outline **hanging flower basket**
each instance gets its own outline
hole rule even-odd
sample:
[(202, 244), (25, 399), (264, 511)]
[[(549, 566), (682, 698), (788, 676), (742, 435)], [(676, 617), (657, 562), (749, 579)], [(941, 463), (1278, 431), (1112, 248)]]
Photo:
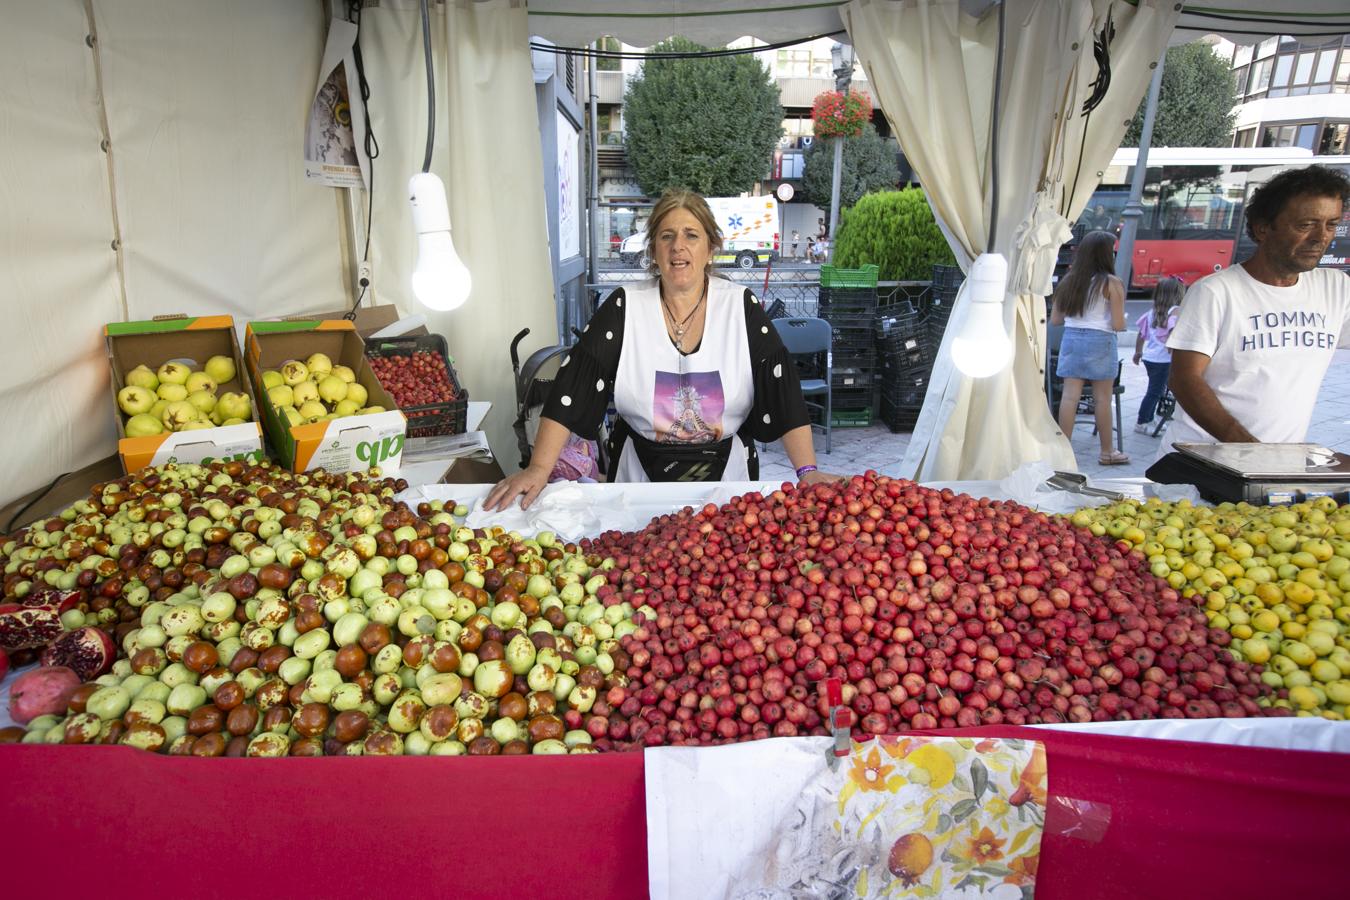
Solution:
[(873, 110), (869, 94), (851, 90), (847, 95), (837, 91), (826, 91), (816, 97), (813, 106), (814, 135), (819, 138), (838, 137), (856, 137), (862, 134), (864, 124), (871, 120)]

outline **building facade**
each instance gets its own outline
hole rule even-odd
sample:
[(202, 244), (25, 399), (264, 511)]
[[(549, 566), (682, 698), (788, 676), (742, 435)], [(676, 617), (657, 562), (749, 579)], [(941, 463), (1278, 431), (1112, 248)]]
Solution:
[(1346, 155), (1350, 149), (1350, 34), (1336, 37), (1298, 39), (1287, 36), (1272, 37), (1256, 45), (1226, 46), (1235, 78), (1236, 119), (1233, 140), (1234, 147), (1301, 147), (1319, 155)]

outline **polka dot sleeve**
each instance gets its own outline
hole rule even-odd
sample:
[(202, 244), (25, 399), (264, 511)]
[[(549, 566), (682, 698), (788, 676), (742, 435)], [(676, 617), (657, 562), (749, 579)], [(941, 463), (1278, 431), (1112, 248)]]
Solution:
[(583, 331), (582, 337), (563, 358), (552, 388), (543, 406), (542, 415), (558, 422), (584, 438), (593, 439), (609, 405), (617, 372), (623, 339), (625, 291), (620, 288), (615, 290), (597, 310)]
[(778, 440), (787, 432), (810, 422), (807, 407), (801, 391), (795, 363), (783, 344), (776, 329), (753, 293), (748, 288), (745, 292), (745, 312), (754, 383), (754, 399), (748, 424), (754, 439), (766, 443)]

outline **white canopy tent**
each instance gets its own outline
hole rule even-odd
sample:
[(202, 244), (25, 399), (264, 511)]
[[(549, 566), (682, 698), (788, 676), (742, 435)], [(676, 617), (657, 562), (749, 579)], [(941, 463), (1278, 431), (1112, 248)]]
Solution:
[[(113, 452), (114, 430), (101, 330), (105, 323), (172, 313), (230, 313), (240, 320), (335, 310), (352, 302), (352, 247), (359, 245), (340, 191), (305, 182), (300, 153), (328, 21), (327, 3), (277, 3), (266, 0), (9, 0), (0, 37), (0, 279), (7, 315), (0, 375), (0, 504)], [(640, 46), (676, 33), (715, 45), (749, 33), (770, 42), (843, 33), (845, 13), (883, 4), (780, 0), (532, 0), (450, 0), (432, 11), (437, 71), (437, 171), (447, 183), (456, 244), (476, 278), (470, 304), (430, 323), (446, 335), (475, 396), (499, 404), (488, 432), (499, 453), (509, 446), (509, 411), (513, 390), (505, 346), (510, 334), (527, 324), (541, 340), (554, 330), (537, 118), (528, 47), (529, 34), (577, 47), (608, 33)], [(371, 116), (380, 138), (372, 234), (373, 300), (416, 310), (408, 285), (412, 240), (404, 187), (422, 152), (425, 99), (415, 0), (366, 2), (363, 44), (372, 93)], [(1186, 4), (1176, 40), (1215, 30), (1242, 41), (1273, 33), (1339, 33), (1350, 29), (1350, 15), (1330, 0), (1295, 0), (1273, 15), (1254, 0), (1225, 0), (1223, 8)], [(949, 415), (930, 429), (929, 442), (974, 426)], [(962, 15), (988, 16), (989, 0), (961, 0)], [(869, 72), (894, 63), (862, 52)], [(886, 6), (915, 7), (921, 0), (887, 1)], [(963, 178), (983, 185), (984, 172), (970, 171)]]

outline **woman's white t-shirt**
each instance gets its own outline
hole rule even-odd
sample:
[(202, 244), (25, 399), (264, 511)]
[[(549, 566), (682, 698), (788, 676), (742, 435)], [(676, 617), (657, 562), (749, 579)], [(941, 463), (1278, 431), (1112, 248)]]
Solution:
[(1114, 333), (1111, 320), (1109, 301), (1106, 294), (1106, 289), (1109, 282), (1106, 277), (1099, 277), (1093, 280), (1089, 289), (1089, 297), (1081, 313), (1076, 316), (1065, 316), (1064, 327), (1105, 331)]
[[(1279, 287), (1257, 281), (1239, 264), (1199, 280), (1190, 289), (1166, 346), (1172, 350), (1195, 351), (1211, 357), (1202, 377), (1228, 412), (1261, 442), (1303, 442), (1306, 438), (1321, 384), (1336, 348), (1350, 344), (1350, 277), (1335, 269), (1316, 269), (1301, 274), (1295, 286)], [(1171, 451), (1172, 443), (1215, 441), (1180, 407), (1159, 455)]]

